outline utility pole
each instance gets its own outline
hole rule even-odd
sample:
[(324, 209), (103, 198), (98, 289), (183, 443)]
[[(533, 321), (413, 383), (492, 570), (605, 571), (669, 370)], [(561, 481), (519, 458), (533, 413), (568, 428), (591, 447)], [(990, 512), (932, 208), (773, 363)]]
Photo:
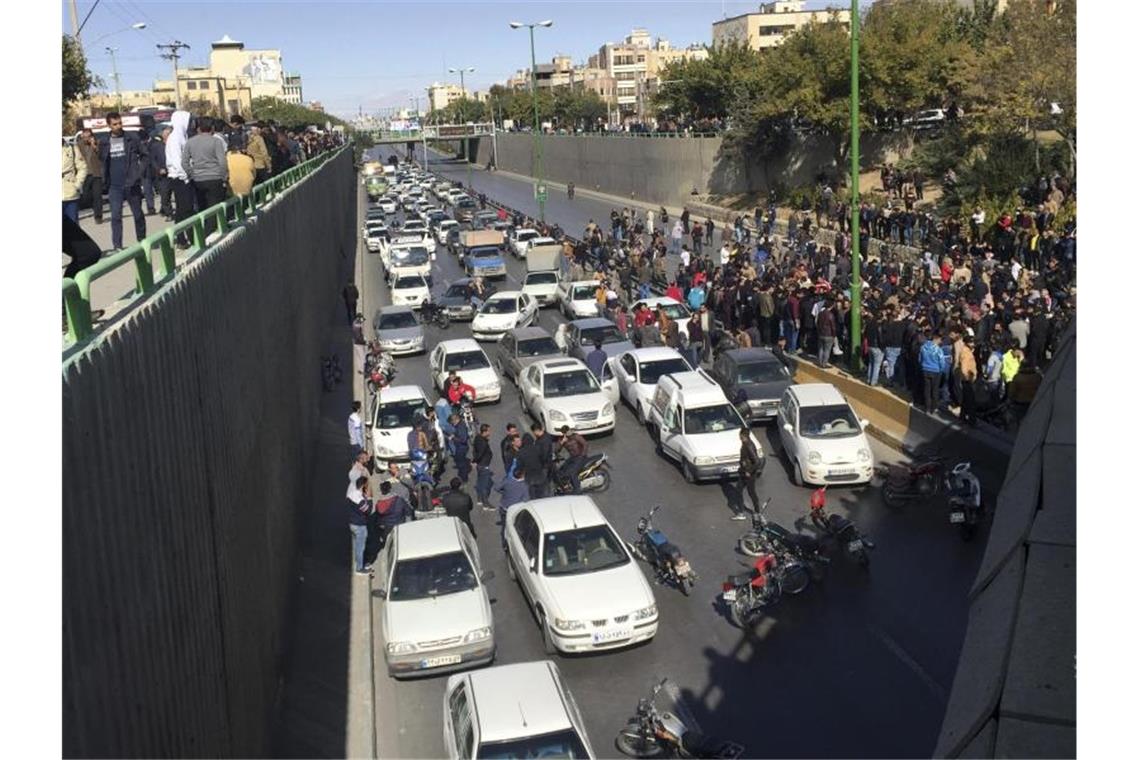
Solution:
[(71, 22), (73, 30), (73, 37), (78, 41), (80, 38), (80, 29), (77, 6), (77, 0), (70, 0), (69, 5)]
[(179, 50), (189, 50), (190, 46), (175, 39), (172, 43), (162, 44), (157, 44), (156, 48), (168, 51), (160, 54), (160, 57), (172, 61), (173, 71), (173, 83), (176, 110), (181, 108), (181, 99), (178, 78), (178, 62), (180, 58)]
[(546, 189), (543, 179), (543, 173), (542, 136), (539, 117), (537, 91), (536, 62), (534, 39), (534, 30), (536, 26), (551, 27), (554, 21), (547, 20), (541, 22), (529, 24), (523, 24), (519, 22), (510, 22), (509, 26), (515, 30), (524, 26), (529, 27), (532, 65), (531, 70), (531, 83), (534, 117), (533, 152), (536, 177), (536, 188), (535, 193), (539, 211), (539, 221), (545, 224), (545, 216)]
[(109, 55), (111, 59), (113, 72), (112, 75), (115, 85), (115, 90), (117, 106), (118, 110), (122, 111), (122, 103), (120, 81), (115, 55), (117, 48), (107, 46), (105, 50)]
[(851, 288), (851, 322), (850, 365), (853, 372), (860, 373), (862, 366), (861, 348), (862, 344), (861, 325), (861, 294), (862, 278), (861, 273), (859, 191), (860, 161), (859, 146), (860, 142), (859, 117), (860, 113), (859, 98), (859, 11), (858, 0), (851, 0), (851, 91), (850, 95), (851, 171), (851, 225), (852, 229), (851, 264), (852, 281)]

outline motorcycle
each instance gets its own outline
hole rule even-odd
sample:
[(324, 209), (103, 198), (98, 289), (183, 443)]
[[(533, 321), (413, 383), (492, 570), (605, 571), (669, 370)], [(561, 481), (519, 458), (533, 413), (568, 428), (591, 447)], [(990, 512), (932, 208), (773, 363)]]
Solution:
[[(610, 487), (611, 478), (608, 466), (608, 456), (604, 453), (587, 455), (578, 476), (581, 492), (601, 492), (606, 490)], [(556, 461), (553, 470), (553, 487), (554, 495), (566, 495), (574, 493), (570, 479), (562, 475), (560, 466), (565, 462), (565, 457)]]
[(784, 593), (799, 593), (808, 584), (808, 575), (802, 565), (797, 568), (797, 562), (786, 555), (769, 553), (756, 558), (748, 572), (728, 576), (722, 585), (721, 597), (727, 608), (734, 624), (742, 628), (751, 623), (763, 609), (775, 605)]
[(786, 555), (788, 559), (788, 573), (791, 583), (785, 584), (785, 593), (797, 594), (807, 587), (809, 580), (822, 581), (825, 569), (831, 561), (823, 552), (823, 548), (818, 540), (811, 536), (792, 532), (783, 527), (768, 520), (765, 514), (770, 503), (771, 497), (761, 505), (760, 509), (752, 514), (752, 529), (738, 539), (738, 547), (741, 552), (751, 557), (761, 557), (769, 554)]
[(852, 521), (838, 514), (825, 512), (825, 499), (826, 485), (813, 492), (810, 502), (810, 518), (816, 528), (839, 543), (848, 557), (855, 561), (863, 568), (868, 568), (870, 559), (869, 550), (874, 549), (874, 544), (869, 537), (859, 531)]
[(433, 466), (438, 463), (433, 463), (427, 452), (418, 449), (411, 452), (410, 475), (413, 482), (413, 507), (417, 514), (425, 517), (444, 515), (445, 511), (442, 506), (441, 494), (436, 479), (433, 475)]
[(945, 477), (945, 486), (949, 496), (949, 521), (959, 526), (962, 539), (967, 542), (972, 538), (982, 518), (984, 511), (979, 480), (970, 470), (970, 462), (960, 462)]
[[(735, 760), (743, 755), (744, 747), (736, 743), (703, 734), (699, 729), (696, 719), (684, 703), (675, 685), (666, 678), (654, 685), (650, 697), (639, 699), (636, 713), (615, 738), (615, 746), (624, 755), (635, 758), (673, 757), (680, 758), (721, 758)], [(672, 700), (672, 709), (657, 709), (657, 700), (662, 692)]]
[(391, 384), (397, 371), (395, 361), (390, 354), (385, 353), (375, 354), (369, 353), (365, 359), (365, 375), (367, 379), (367, 388), (370, 394), (374, 394)]
[(945, 468), (945, 461), (937, 456), (918, 460), (910, 464), (904, 463), (892, 465), (878, 465), (875, 469), (876, 474), (883, 479), (882, 497), (887, 507), (898, 507), (910, 501), (930, 499), (940, 492)]
[(421, 307), (421, 317), (423, 324), (429, 325), (433, 325), (442, 329), (449, 328), (451, 320), (445, 309), (445, 308), (430, 301), (424, 301)]
[(679, 589), (684, 595), (688, 596), (698, 576), (692, 569), (690, 563), (676, 546), (668, 540), (666, 536), (652, 525), (652, 517), (662, 507), (654, 506), (648, 514), (639, 518), (637, 526), (637, 539), (633, 542), (627, 542), (627, 546), (632, 554), (640, 560), (649, 562), (653, 566), (658, 583), (668, 583)]

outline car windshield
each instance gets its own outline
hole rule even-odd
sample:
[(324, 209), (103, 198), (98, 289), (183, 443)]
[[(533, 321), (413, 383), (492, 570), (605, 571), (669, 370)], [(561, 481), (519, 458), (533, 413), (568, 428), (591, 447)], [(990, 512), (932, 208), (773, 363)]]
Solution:
[(575, 286), (572, 295), (572, 300), (592, 300), (596, 298), (597, 288), (589, 285), (584, 285), (580, 286)]
[(517, 312), (517, 306), (515, 298), (498, 298), (496, 299), (491, 299), (485, 302), (480, 310), (481, 314), (508, 314)]
[(565, 729), (557, 732), (498, 742), (486, 742), (479, 745), (477, 758), (492, 760), (528, 760), (540, 758), (565, 758), (576, 760), (589, 757), (586, 749), (579, 736), (571, 729)]
[(684, 358), (677, 357), (671, 359), (648, 362), (640, 364), (640, 383), (654, 386), (663, 375), (679, 372), (686, 372), (692, 370)]
[(380, 405), (377, 416), (376, 426), (380, 429), (387, 429), (411, 427), (416, 414), (422, 411), (426, 416), (427, 402), (423, 398), (384, 403)]
[(539, 337), (520, 341), (519, 340), (517, 352), (520, 357), (532, 357), (557, 354), (561, 351), (551, 337)]
[(477, 577), (466, 555), (461, 550), (444, 554), (397, 561), (388, 593), (389, 602), (427, 599), (472, 590), (478, 587)]
[(408, 220), (403, 224), (402, 230), (410, 232), (417, 231), (424, 231), (425, 226), (422, 220), (414, 219), (416, 220)]
[(844, 438), (858, 435), (863, 429), (847, 404), (833, 405), (801, 407), (799, 413), (799, 431), (802, 436), (809, 438)]
[(445, 371), (457, 370), (480, 369), (490, 367), (489, 363), (482, 351), (467, 351), (463, 352), (451, 353), (446, 355), (444, 366)]
[(788, 375), (783, 365), (777, 362), (769, 361), (757, 361), (739, 365), (737, 372), (736, 382), (741, 385), (773, 382), (787, 379)]
[(444, 297), (457, 297), (468, 298), (468, 288), (466, 283), (457, 283), (451, 285), (447, 290)]
[(542, 284), (556, 284), (558, 280), (556, 272), (536, 272), (528, 274), (525, 281), (527, 285)]
[(684, 415), (684, 433), (689, 434), (717, 433), (741, 428), (741, 419), (737, 411), (730, 404), (721, 404), (714, 406), (686, 409)]
[(426, 287), (426, 283), (421, 276), (403, 276), (396, 279), (394, 283), (394, 288), (398, 289), (409, 288), (422, 288)]
[(654, 313), (659, 309), (663, 311), (670, 319), (686, 321), (690, 318), (691, 314), (688, 308), (680, 304), (661, 304), (653, 308)]
[(599, 387), (593, 375), (589, 370), (582, 369), (568, 372), (560, 372), (545, 375), (543, 393), (546, 398), (554, 398), (593, 393), (599, 391)]
[(417, 326), (417, 322), (413, 313), (409, 312), (396, 312), (394, 313), (381, 315), (376, 328), (381, 331), (386, 330), (408, 328)]
[(599, 341), (605, 344), (623, 342), (627, 340), (625, 336), (620, 333), (615, 325), (607, 325), (596, 327), (588, 328), (580, 330), (580, 344), (584, 346), (592, 346), (595, 342)]
[(544, 538), (543, 557), (543, 573), (548, 576), (579, 574), (602, 570), (626, 564), (629, 560), (621, 542), (607, 525), (595, 525), (546, 534)]
[(537, 231), (524, 231), (517, 234), (516, 239), (520, 242), (524, 242), (532, 239), (538, 237)]
[(410, 248), (397, 248), (392, 250), (393, 265), (399, 265), (418, 266), (428, 263), (429, 259), (429, 254), (426, 248), (422, 247), (412, 247)]
[(475, 203), (471, 199), (467, 198), (458, 201), (456, 205), (461, 208), (470, 208), (475, 206)]
[(469, 255), (479, 258), (498, 258), (500, 254), (497, 248), (491, 247), (472, 248)]

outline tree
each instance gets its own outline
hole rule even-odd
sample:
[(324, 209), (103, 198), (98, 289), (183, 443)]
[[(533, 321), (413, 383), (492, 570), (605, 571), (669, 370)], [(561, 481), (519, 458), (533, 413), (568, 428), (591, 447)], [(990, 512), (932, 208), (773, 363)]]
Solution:
[(289, 126), (314, 125), (323, 126), (327, 121), (334, 125), (347, 126), (346, 122), (330, 114), (313, 110), (302, 105), (288, 103), (278, 98), (262, 96), (252, 100), (252, 110), (253, 118), (257, 120), (272, 120), (282, 125)]
[(75, 101), (86, 98), (91, 88), (101, 86), (102, 82), (88, 70), (86, 57), (79, 41), (67, 35), (62, 35), (62, 103), (65, 109)]
[(760, 54), (747, 46), (734, 42), (708, 49), (708, 58), (704, 60), (679, 60), (667, 65), (659, 77), (665, 82), (653, 99), (653, 103), (662, 115), (672, 118), (699, 119), (723, 118), (730, 113), (742, 86), (755, 76), (755, 70), (763, 64)]
[(608, 108), (606, 104), (594, 91), (563, 87), (555, 90), (553, 96), (552, 113), (559, 126), (569, 129), (581, 128), (589, 129), (608, 113)]

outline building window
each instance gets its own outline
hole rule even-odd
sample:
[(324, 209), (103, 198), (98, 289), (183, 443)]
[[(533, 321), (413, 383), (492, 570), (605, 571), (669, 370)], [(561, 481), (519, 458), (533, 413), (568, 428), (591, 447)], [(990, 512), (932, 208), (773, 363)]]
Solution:
[(240, 112), (238, 100), (228, 100), (228, 109), (231, 114), (236, 114)]
[(189, 90), (197, 90), (197, 81), (186, 81), (186, 88)]
[(209, 81), (207, 80), (200, 80), (199, 83), (199, 89), (200, 89), (204, 90), (209, 88)]

